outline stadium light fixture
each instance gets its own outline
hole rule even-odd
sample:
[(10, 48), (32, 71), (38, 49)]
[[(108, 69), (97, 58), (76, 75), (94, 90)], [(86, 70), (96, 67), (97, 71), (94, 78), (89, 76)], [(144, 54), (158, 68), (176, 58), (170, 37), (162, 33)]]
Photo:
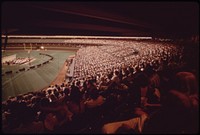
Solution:
[(44, 46), (39, 47), (43, 50), (44, 50)]

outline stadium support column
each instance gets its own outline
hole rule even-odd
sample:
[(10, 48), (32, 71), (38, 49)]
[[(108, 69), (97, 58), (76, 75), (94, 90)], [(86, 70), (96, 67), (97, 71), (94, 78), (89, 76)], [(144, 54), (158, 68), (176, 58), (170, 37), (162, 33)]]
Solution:
[(59, 53), (58, 55), (58, 71), (59, 69)]
[(23, 44), (24, 46), (24, 50), (26, 50), (25, 43)]
[(30, 50), (32, 50), (32, 44), (30, 42)]
[(30, 50), (28, 50), (28, 55), (29, 67), (30, 65)]
[(5, 41), (3, 50), (5, 50), (7, 45), (8, 39), (8, 34), (7, 29), (6, 27), (5, 37)]

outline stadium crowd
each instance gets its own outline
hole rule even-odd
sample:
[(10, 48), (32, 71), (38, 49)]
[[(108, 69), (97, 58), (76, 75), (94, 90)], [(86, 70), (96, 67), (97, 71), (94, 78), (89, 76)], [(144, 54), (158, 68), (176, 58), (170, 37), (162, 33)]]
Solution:
[(116, 69), (118, 69), (124, 67), (131, 67), (135, 69), (144, 69), (148, 65), (153, 66), (154, 70), (161, 70), (166, 66), (173, 65), (171, 64), (176, 64), (176, 68), (179, 64), (179, 66), (183, 66), (184, 63), (182, 53), (183, 55), (183, 48), (179, 46), (179, 47), (172, 45), (168, 43), (157, 43), (146, 42), (148, 43), (142, 42), (122, 42), (122, 45), (101, 46), (85, 47), (79, 49), (76, 55), (75, 74), (74, 72), (75, 77), (82, 78), (86, 76), (91, 76), (103, 74), (108, 74), (111, 70)]
[(77, 53), (75, 57), (75, 69), (74, 78), (67, 82), (50, 86), (42, 91), (31, 92), (12, 97), (2, 103), (2, 124), (4, 133), (104, 133), (108, 134), (119, 133), (187, 133), (198, 133), (198, 121), (199, 116), (198, 111), (199, 102), (198, 93), (198, 83), (195, 72), (185, 68), (188, 63), (184, 63), (183, 48), (178, 46), (174, 46), (168, 43), (134, 42), (125, 42), (121, 41), (119, 45), (82, 47)]

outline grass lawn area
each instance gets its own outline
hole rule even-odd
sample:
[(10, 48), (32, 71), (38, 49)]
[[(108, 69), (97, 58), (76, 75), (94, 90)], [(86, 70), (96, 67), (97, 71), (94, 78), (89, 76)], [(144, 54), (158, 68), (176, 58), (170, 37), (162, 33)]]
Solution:
[[(9, 96), (16, 96), (19, 94), (21, 94), (33, 91), (39, 90), (47, 86), (55, 79), (62, 67), (65, 61), (70, 55), (74, 55), (75, 53), (76, 52), (68, 51), (55, 51), (47, 50), (49, 51), (44, 51), (41, 53), (45, 53), (50, 55), (54, 57), (54, 59), (48, 63), (38, 68), (31, 69), (27, 71), (23, 71), (18, 73), (14, 72), (17, 71), (22, 68), (28, 68), (30, 64), (16, 65), (14, 66), (2, 65), (2, 73), (6, 73), (5, 72), (10, 70), (15, 71), (11, 74), (2, 76), (2, 101), (6, 100)], [(49, 57), (41, 55), (39, 55), (40, 51), (31, 51), (30, 56), (31, 57), (36, 59), (35, 61), (31, 62), (31, 65), (36, 65), (41, 63), (49, 59)], [(13, 54), (17, 54), (17, 57), (28, 57), (28, 55), (27, 51), (8, 51), (3, 53), (2, 52), (2, 57), (4, 56), (8, 56)]]

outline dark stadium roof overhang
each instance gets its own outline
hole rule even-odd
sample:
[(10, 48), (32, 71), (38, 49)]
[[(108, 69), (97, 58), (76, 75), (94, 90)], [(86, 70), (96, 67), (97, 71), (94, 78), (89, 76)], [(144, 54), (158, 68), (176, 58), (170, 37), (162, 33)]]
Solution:
[(198, 3), (192, 2), (132, 2), (128, 1), (124, 2), (120, 1), (112, 2), (105, 2), (100, 1), (96, 2), (59, 2), (13, 2), (2, 2), (1, 22), (2, 26), (2, 34), (7, 34), (5, 33), (16, 35), (79, 35), (91, 35), (114, 36), (142, 36), (165, 37), (173, 38), (176, 37), (186, 37), (194, 35), (198, 35), (199, 25), (199, 7)]

